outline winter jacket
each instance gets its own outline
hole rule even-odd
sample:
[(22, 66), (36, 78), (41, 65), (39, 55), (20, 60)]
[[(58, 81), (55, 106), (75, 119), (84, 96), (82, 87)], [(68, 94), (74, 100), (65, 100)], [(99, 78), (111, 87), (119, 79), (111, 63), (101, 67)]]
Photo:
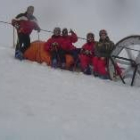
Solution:
[(18, 32), (18, 33), (31, 34), (32, 30), (38, 30), (39, 32), (40, 29), (37, 23), (37, 21), (35, 17), (33, 15), (29, 17), (27, 17), (27, 12), (23, 13), (22, 13), (16, 16), (16, 18), (12, 20), (12, 25), (15, 26)]
[(67, 51), (74, 50), (76, 47), (71, 43), (76, 43), (78, 39), (77, 35), (73, 32), (71, 35), (66, 36), (62, 36), (62, 46), (61, 46), (63, 50)]
[(49, 38), (45, 44), (44, 43), (44, 48), (46, 51), (50, 51), (57, 50), (59, 48), (61, 48), (62, 42), (62, 37), (60, 36), (55, 36), (53, 35), (50, 39)]
[(95, 51), (95, 55), (99, 57), (109, 57), (111, 53), (115, 47), (114, 43), (107, 37), (105, 40), (101, 40), (101, 38), (98, 43), (96, 43)]
[(81, 54), (89, 56), (93, 56), (94, 54), (94, 50), (96, 42), (90, 42), (92, 43), (87, 43), (82, 46), (81, 50)]

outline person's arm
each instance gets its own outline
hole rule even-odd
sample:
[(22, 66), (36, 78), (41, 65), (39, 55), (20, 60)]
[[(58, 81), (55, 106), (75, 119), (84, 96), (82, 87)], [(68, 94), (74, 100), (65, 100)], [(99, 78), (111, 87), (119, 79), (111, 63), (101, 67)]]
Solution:
[(25, 13), (21, 13), (19, 14), (13, 19), (12, 19), (11, 23), (15, 28), (19, 29), (20, 23), (20, 21), (24, 20), (28, 20), (26, 16), (25, 17)]
[(40, 31), (41, 30), (37, 20), (36, 17), (33, 16), (31, 19), (32, 22), (34, 22), (34, 30), (37, 30), (39, 33)]
[(78, 40), (77, 34), (71, 29), (70, 30), (70, 34), (71, 32), (70, 38), (72, 43), (76, 43)]

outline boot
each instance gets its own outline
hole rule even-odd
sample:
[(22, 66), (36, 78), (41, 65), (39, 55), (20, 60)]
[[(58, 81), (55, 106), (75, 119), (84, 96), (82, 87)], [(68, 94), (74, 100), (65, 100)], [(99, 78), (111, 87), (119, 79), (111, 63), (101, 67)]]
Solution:
[(87, 75), (91, 75), (91, 69), (89, 67), (84, 69), (83, 73)]
[(52, 59), (51, 67), (56, 68), (58, 67), (57, 59)]

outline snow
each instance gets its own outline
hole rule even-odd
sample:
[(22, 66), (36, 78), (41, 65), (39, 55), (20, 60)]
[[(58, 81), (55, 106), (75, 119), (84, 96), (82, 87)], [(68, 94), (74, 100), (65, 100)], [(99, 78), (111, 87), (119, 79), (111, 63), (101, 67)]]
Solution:
[(0, 139), (5, 140), (32, 140), (47, 139), (66, 140), (64, 139), (72, 140), (83, 139), (116, 140), (118, 139), (123, 140), (131, 140), (133, 139), (138, 140), (140, 137), (139, 133), (140, 127), (140, 112), (139, 108), (140, 104), (140, 91), (139, 87), (131, 87), (128, 85), (124, 85), (120, 82), (115, 82), (107, 80), (103, 80), (90, 76), (83, 75), (82, 73), (72, 72), (57, 69), (53, 69), (43, 64), (39, 64), (35, 62), (25, 61), (19, 61), (13, 58), (14, 49), (8, 48), (0, 47), (0, 87)]
[[(0, 140), (45, 140), (43, 139), (52, 140), (83, 140), (87, 139), (104, 140), (139, 140), (140, 138), (140, 95), (140, 88), (136, 86), (132, 87), (128, 84), (124, 84), (120, 81), (115, 82), (108, 80), (102, 80), (93, 76), (87, 76), (81, 73), (68, 71), (57, 69), (53, 69), (43, 64), (39, 64), (35, 62), (31, 62), (27, 60), (21, 61), (14, 59), (14, 49), (9, 44), (11, 40), (12, 43), (12, 35), (7, 36), (8, 32), (12, 33), (12, 29), (4, 25), (0, 29), (4, 34), (2, 37), (7, 39), (8, 41), (1, 39), (0, 44)], [(19, 10), (33, 2), (27, 0), (23, 2), (18, 0), (15, 5), (15, 9), (6, 5), (6, 0), (2, 4), (10, 8), (10, 10), (4, 13), (10, 18), (17, 14)], [(128, 28), (129, 24), (125, 30), (121, 26), (120, 34), (116, 28), (117, 33), (114, 39), (120, 38), (127, 33), (133, 33), (134, 31)], [(91, 27), (88, 22), (88, 26), (82, 25), (84, 28), (77, 26), (79, 31), (82, 30), (80, 35), (86, 31), (87, 27)], [(38, 2), (34, 1), (37, 10), (39, 6), (44, 8), (45, 1)], [(74, 10), (76, 11), (78, 0), (72, 3), (68, 2), (69, 5), (75, 4)], [(82, 0), (80, 9), (83, 10), (83, 5), (85, 1)], [(109, 26), (105, 26), (112, 31), (113, 25)], [(52, 6), (54, 1), (46, 1)], [(40, 21), (45, 25), (45, 21), (40, 17)], [(60, 24), (63, 28), (63, 24), (68, 25), (66, 21)], [(72, 27), (76, 28), (75, 23), (71, 23)], [(54, 27), (55, 23), (52, 24), (47, 27)], [(98, 27), (96, 24), (98, 30), (101, 26), (102, 21)], [(138, 32), (136, 25), (134, 30)], [(10, 1), (11, 5), (14, 1)], [(1, 7), (1, 11), (5, 8)], [(38, 15), (41, 15), (38, 10)], [(41, 8), (40, 12), (44, 10)], [(61, 3), (57, 6), (60, 7)], [(78, 14), (81, 14), (79, 10)], [(69, 17), (72, 17), (70, 13)], [(110, 33), (114, 35), (114, 32)], [(129, 22), (132, 24), (133, 21)], [(100, 22), (101, 20), (95, 22)], [(76, 24), (78, 25), (78, 20)]]

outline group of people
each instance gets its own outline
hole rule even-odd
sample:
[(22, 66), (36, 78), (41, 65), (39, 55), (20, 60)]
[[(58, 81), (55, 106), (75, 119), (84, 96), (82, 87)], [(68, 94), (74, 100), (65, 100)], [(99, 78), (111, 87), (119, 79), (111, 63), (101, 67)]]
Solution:
[[(115, 46), (113, 42), (109, 39), (108, 34), (106, 30), (100, 30), (99, 35), (100, 38), (99, 41), (95, 41), (93, 32), (87, 33), (86, 39), (86, 43), (80, 48), (77, 48), (72, 44), (77, 42), (78, 40), (77, 34), (72, 30), (68, 31), (67, 27), (62, 30), (58, 27), (55, 27), (53, 31), (53, 35), (46, 41), (44, 45), (44, 49), (45, 51), (50, 53), (51, 57), (51, 66), (55, 68), (60, 67), (58, 68), (66, 69), (66, 54), (68, 54), (72, 56), (74, 60), (74, 64), (70, 67), (74, 67), (78, 65), (83, 73), (89, 75), (93, 73), (95, 75), (93, 76), (98, 76), (104, 79), (109, 79), (109, 77), (107, 69), (107, 60)], [(27, 11), (16, 16), (16, 18), (12, 20), (12, 25), (17, 29), (18, 37), (18, 41), (16, 47), (15, 54), (15, 58), (19, 59), (23, 59), (23, 55), (26, 50), (30, 47), (30, 35), (32, 31), (32, 30), (36, 30), (39, 32), (41, 30), (37, 22), (37, 19), (33, 16), (34, 8), (33, 6), (28, 6)], [(91, 66), (93, 66), (93, 69), (91, 69)]]

